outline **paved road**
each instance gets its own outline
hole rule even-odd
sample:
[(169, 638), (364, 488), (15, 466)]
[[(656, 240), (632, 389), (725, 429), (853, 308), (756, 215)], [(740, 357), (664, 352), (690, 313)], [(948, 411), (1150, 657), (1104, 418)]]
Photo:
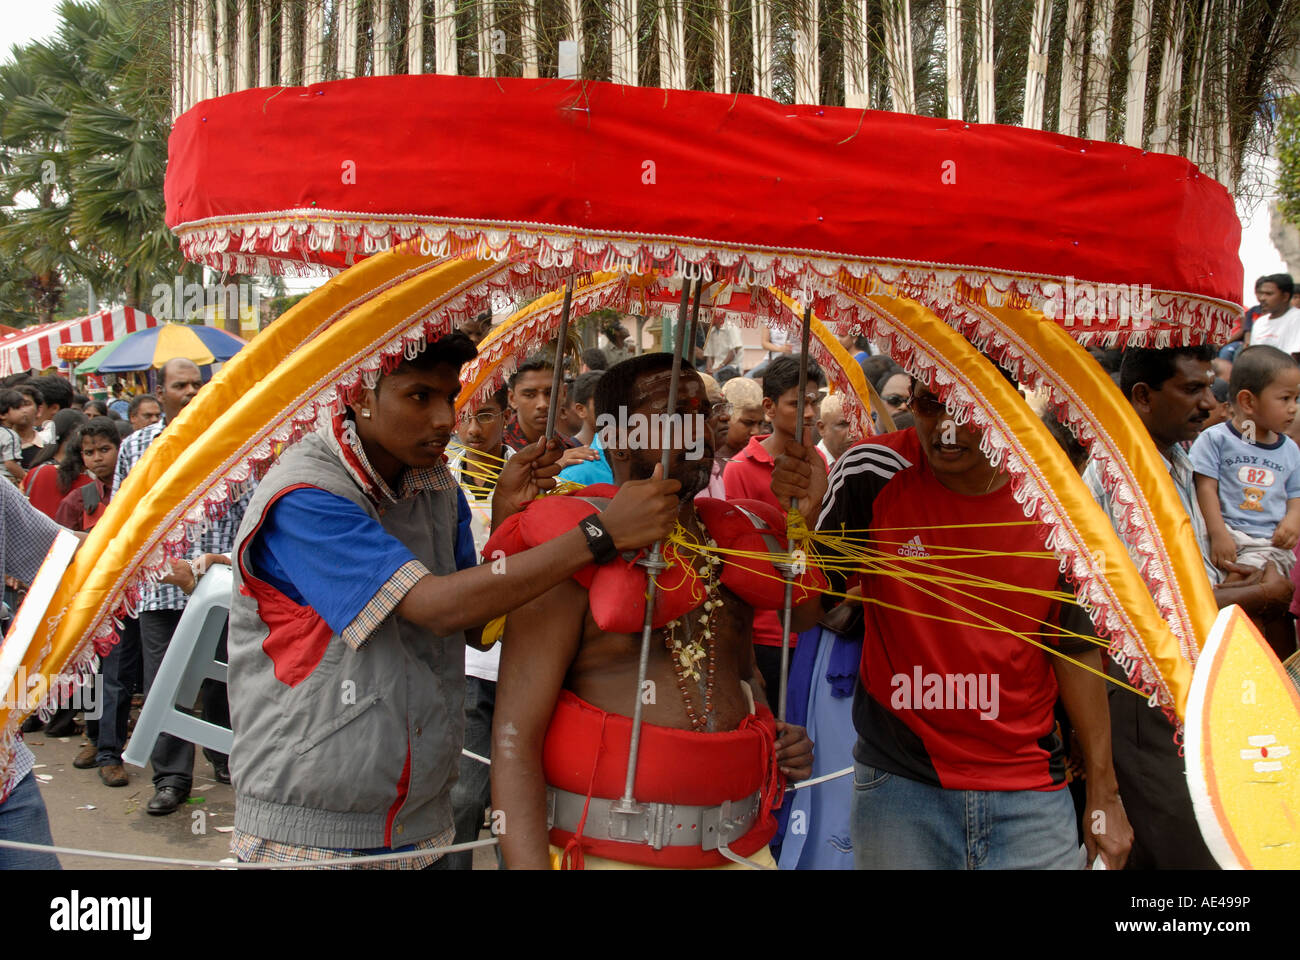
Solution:
[[(71, 764), (82, 744), (82, 737), (47, 738), (42, 731), (24, 736), (36, 757), (35, 774), (42, 778), (40, 787), (49, 815), (55, 845), (80, 849), (110, 851), (170, 858), (198, 859), (214, 863), (230, 858), (229, 845), (235, 805), (232, 787), (215, 781), (211, 766), (197, 750), (192, 801), (168, 816), (147, 815), (144, 808), (153, 793), (150, 770), (124, 766), (131, 781), (127, 787), (110, 788), (102, 783), (96, 770), (78, 770)], [(188, 870), (195, 867), (112, 860), (73, 855), (59, 855), (65, 869), (119, 870), (124, 869), (155, 869)], [(490, 847), (475, 850), (474, 869), (495, 869), (495, 859)]]
[[(213, 779), (211, 765), (198, 754), (191, 802), (167, 817), (148, 816), (144, 807), (153, 794), (150, 771), (126, 765), (130, 785), (113, 789), (101, 783), (96, 770), (78, 770), (71, 764), (82, 744), (82, 737), (47, 738), (42, 731), (24, 736), (36, 757), (35, 774), (43, 778), (40, 787), (49, 815), (54, 842), (58, 846), (211, 861), (229, 858), (229, 832), (217, 829), (233, 827), (234, 797), (232, 788)], [(61, 854), (60, 861), (68, 869), (194, 869), (189, 867), (159, 865)]]

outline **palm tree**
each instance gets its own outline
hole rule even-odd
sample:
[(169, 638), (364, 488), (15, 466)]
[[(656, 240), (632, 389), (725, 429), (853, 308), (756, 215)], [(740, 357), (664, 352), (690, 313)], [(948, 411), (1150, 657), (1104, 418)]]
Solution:
[(71, 105), (67, 120), (67, 153), (75, 171), (71, 223), (74, 234), (82, 241), (107, 251), (114, 261), (113, 279), (130, 305), (143, 306), (154, 282), (188, 272), (176, 241), (164, 223), (165, 206), (163, 188), (170, 124), (168, 7), (157, 0), (101, 0), (99, 29), (86, 37), (86, 66), (96, 78), (104, 78), (104, 94)]
[[(142, 307), (153, 284), (198, 271), (185, 263), (164, 221), (163, 185), (170, 104), (168, 100), (170, 63), (165, 0), (106, 0), (94, 5), (65, 0), (60, 9), (60, 28), (55, 37), (17, 50), (14, 64), (0, 70), (0, 206), (8, 206), (8, 222), (0, 225), (0, 253), (19, 261), (36, 276), (48, 279), (39, 314), (52, 316), (54, 293), (70, 278), (78, 275), (106, 296)], [(16, 208), (14, 198), (35, 197), (35, 203)]]

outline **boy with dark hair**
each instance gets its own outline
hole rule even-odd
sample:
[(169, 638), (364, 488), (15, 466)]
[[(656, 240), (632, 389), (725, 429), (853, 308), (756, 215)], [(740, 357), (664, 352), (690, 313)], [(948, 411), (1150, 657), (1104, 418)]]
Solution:
[(10, 396), (8, 407), (0, 405), (0, 412), (4, 417), (5, 424), (18, 435), (20, 443), (20, 461), (23, 471), (27, 470), (45, 445), (36, 428), (38, 415), (45, 402), (40, 390), (30, 383), (23, 383), (14, 388), (14, 392), (20, 397), (16, 405)]
[(21, 483), (26, 471), (21, 462), (22, 456), (22, 444), (18, 433), (9, 425), (11, 411), (20, 410), (26, 401), (24, 395), (13, 389), (0, 390), (0, 420), (3, 424), (0, 428), (0, 462), (14, 484)]
[(603, 376), (604, 370), (582, 373), (575, 381), (570, 393), (571, 400), (576, 413), (582, 419), (584, 426), (574, 437), (586, 445), (591, 445), (595, 435), (596, 415), (593, 398), (597, 385)]
[[(787, 444), (794, 441), (796, 420), (802, 416), (804, 423), (803, 436), (806, 444), (812, 446), (813, 428), (818, 410), (820, 387), (824, 385), (824, 376), (819, 366), (808, 360), (806, 396), (799, 398), (799, 359), (797, 355), (778, 355), (768, 363), (762, 382), (763, 408), (774, 429), (770, 435), (752, 437), (746, 447), (734, 456), (724, 471), (723, 478), (727, 499), (752, 499), (770, 503), (785, 511), (770, 489), (775, 457), (783, 453)], [(760, 611), (755, 613), (753, 628), (756, 660), (771, 697), (775, 698), (779, 683), (781, 643), (781, 625), (778, 612)], [(824, 474), (826, 470), (825, 460), (818, 456)], [(791, 647), (796, 646), (797, 638), (792, 634)]]
[(571, 394), (574, 409), (583, 422), (583, 428), (573, 437), (597, 455), (595, 460), (566, 466), (557, 477), (562, 481), (576, 483), (584, 486), (596, 483), (613, 483), (613, 474), (604, 454), (603, 440), (596, 428), (596, 421), (599, 412), (594, 397), (598, 385), (606, 374), (602, 372), (591, 372), (579, 376), (572, 387)]
[(1285, 433), (1295, 419), (1300, 383), (1300, 365), (1290, 356), (1271, 346), (1250, 346), (1240, 352), (1234, 364), (1228, 391), (1234, 408), (1231, 419), (1204, 430), (1193, 444), (1190, 455), (1195, 477), (1197, 498), (1209, 532), (1212, 561), (1223, 570), (1234, 564), (1258, 569), (1270, 561), (1286, 576), (1296, 560), (1292, 551), (1300, 537), (1300, 448)]
[[(119, 642), (101, 659), (100, 672), (104, 686), (100, 720), (86, 719), (86, 739), (72, 764), (79, 769), (98, 768), (98, 776), (107, 787), (128, 786), (129, 779), (123, 767), (121, 753), (126, 740), (131, 702), (130, 680), (140, 668), (140, 646), (138, 620), (130, 617), (119, 632)], [(56, 522), (74, 531), (89, 532), (103, 515), (111, 498), (117, 458), (121, 440), (114, 421), (105, 416), (92, 418), (73, 433), (59, 468), (60, 485), (71, 485), (73, 476), (84, 481), (65, 495), (53, 514)]]
[(53, 418), (59, 410), (70, 409), (74, 406), (74, 392), (71, 385), (62, 377), (55, 375), (45, 375), (33, 379), (32, 384), (39, 390), (44, 402), (44, 408), (40, 411), (38, 419), (40, 426), (38, 431), (41, 435), (43, 445), (54, 442)]
[[(522, 362), (509, 379), (509, 403), (511, 410), (505, 425), (505, 442), (517, 451), (540, 439), (545, 430), (551, 394), (554, 363), (544, 356), (535, 355)], [(573, 438), (556, 431), (557, 438), (564, 448), (575, 448), (581, 445)]]

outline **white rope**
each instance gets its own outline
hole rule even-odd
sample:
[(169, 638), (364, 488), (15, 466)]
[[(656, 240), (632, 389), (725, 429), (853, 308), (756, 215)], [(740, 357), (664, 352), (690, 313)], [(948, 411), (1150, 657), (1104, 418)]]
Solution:
[[(235, 861), (213, 861), (194, 859), (160, 857), (37, 844), (0, 839), (0, 847), (66, 855), (167, 865), (205, 867), (216, 869), (258, 870), (295, 869), (303, 867), (320, 868), (331, 866), (358, 866), (377, 862), (414, 859), (434, 853), (446, 854), (497, 845), (500, 840), (492, 838), (443, 847), (358, 857), (343, 857), (326, 860), (294, 861), (279, 863), (246, 863)], [(845, 776), (853, 772), (852, 766), (787, 787), (785, 792), (791, 792)], [(728, 859), (754, 869), (765, 870), (773, 869), (740, 856), (721, 845), (719, 852)], [(492, 761), (466, 749), (461, 749), (464, 755), (488, 765)]]
[(356, 866), (378, 862), (413, 859), (435, 853), (446, 854), (494, 845), (500, 841), (496, 837), (442, 847), (358, 857), (341, 857), (327, 860), (297, 861), (278, 863), (246, 863), (235, 861), (214, 861), (178, 858), (170, 858), (53, 846), (0, 839), (0, 848), (8, 848), (86, 857), (170, 865), (204, 867), (218, 869), (253, 870), (298, 869), (303, 867), (320, 868), (331, 866)]
[(741, 856), (731, 851), (725, 842), (719, 845), (717, 849), (724, 857), (731, 861), (745, 866), (750, 869), (757, 870), (777, 870), (779, 867), (761, 864)]
[(854, 768), (850, 766), (835, 772), (823, 775), (819, 777), (807, 780), (787, 787), (785, 792), (790, 792), (801, 789), (832, 780), (837, 779), (852, 773)]

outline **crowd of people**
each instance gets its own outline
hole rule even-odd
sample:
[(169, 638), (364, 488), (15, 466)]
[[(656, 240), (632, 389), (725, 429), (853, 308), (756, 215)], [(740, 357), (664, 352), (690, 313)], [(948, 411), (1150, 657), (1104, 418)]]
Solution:
[[(971, 424), (958, 425), (941, 399), (861, 336), (840, 339), (878, 396), (873, 437), (857, 437), (847, 400), (809, 360), (802, 394), (797, 338), (766, 329), (761, 362), (743, 373), (743, 346), (728, 322), (715, 320), (695, 338), (670, 411), (671, 354), (630, 351), (617, 323), (560, 378), (553, 432), (547, 435), (555, 361), (545, 353), (521, 361), (499, 389), (454, 409), (461, 369), (491, 325), (477, 321), (435, 342), (356, 394), (333, 421), (288, 450), (146, 593), (101, 667), (105, 707), (76, 760), (113, 788), (130, 782), (121, 760), (134, 692), (147, 694), (191, 591), (211, 563), (230, 563), (235, 581), (228, 630), (229, 686), (208, 681), (202, 695), (203, 718), (234, 729), (231, 757), (205, 751), (217, 779), (235, 785), (234, 853), (242, 862), (314, 862), (388, 853), (378, 866), (469, 869), (472, 843), (488, 828), (504, 867), (1058, 868), (1215, 867), (1197, 828), (1173, 725), (1123, 685), (1090, 621)], [(1164, 459), (1199, 541), (1217, 601), (1250, 613), (1282, 659), (1295, 653), (1294, 564), (1300, 533), (1299, 313), (1290, 276), (1261, 277), (1259, 302), (1227, 345), (1096, 352)], [(195, 365), (175, 360), (160, 370), (158, 394), (120, 399), (128, 417), (88, 406), (61, 378), (33, 377), (0, 390), (7, 532), (26, 530), (27, 552), (8, 550), (4, 574), (19, 591), (52, 530), (89, 531), (135, 464), (202, 385)], [(192, 789), (194, 745), (165, 734), (154, 744), (152, 816), (174, 812)], [(15, 763), (0, 806), (0, 836), (50, 839), (27, 762)], [(601, 424), (668, 413), (705, 424), (697, 456), (681, 431), (639, 438)], [(1119, 509), (1083, 448), (1047, 412), (1043, 415), (1109, 517)], [(822, 536), (819, 561), (802, 570), (779, 565), (795, 521)], [(657, 603), (646, 616), (645, 553), (666, 542)], [(786, 589), (791, 591), (787, 715), (778, 720)], [(632, 806), (624, 798), (633, 711), (643, 711)], [(53, 857), (0, 850), (0, 865), (49, 866)], [(637, 689), (643, 623), (653, 631), (644, 685)], [(66, 710), (46, 721), (51, 734), (74, 729)]]

